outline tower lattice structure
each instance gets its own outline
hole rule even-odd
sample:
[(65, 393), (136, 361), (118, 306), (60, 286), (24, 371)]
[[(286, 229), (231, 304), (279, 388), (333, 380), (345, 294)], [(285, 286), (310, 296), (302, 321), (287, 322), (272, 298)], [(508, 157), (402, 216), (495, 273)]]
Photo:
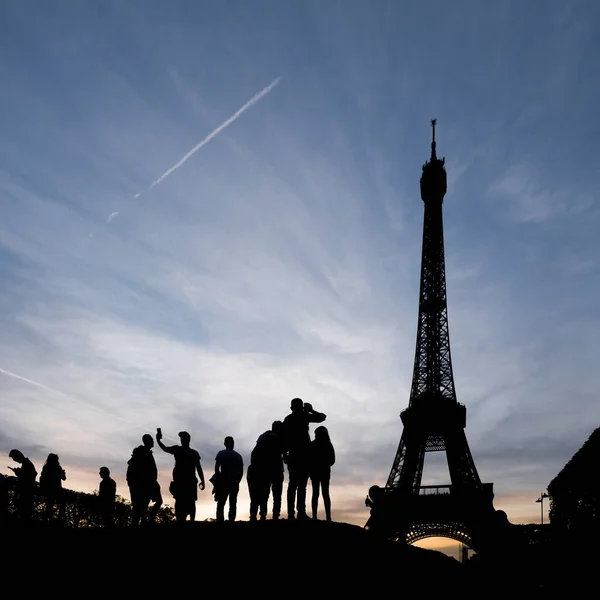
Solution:
[[(457, 401), (451, 359), (447, 304), (442, 205), (447, 189), (445, 159), (436, 157), (435, 119), (431, 121), (433, 131), (430, 160), (423, 165), (420, 184), (424, 215), (418, 323), (413, 375), (408, 409), (401, 412), (403, 431), (396, 455), (384, 491), (386, 509), (373, 513), (367, 528), (376, 514), (384, 521), (383, 526), (391, 537), (409, 542), (426, 537), (440, 535), (456, 539), (473, 547), (481, 537), (481, 525), (494, 511), (492, 504), (492, 484), (482, 484), (476, 469), (466, 437), (466, 407)], [(421, 486), (425, 452), (446, 452), (451, 482), (449, 486)]]

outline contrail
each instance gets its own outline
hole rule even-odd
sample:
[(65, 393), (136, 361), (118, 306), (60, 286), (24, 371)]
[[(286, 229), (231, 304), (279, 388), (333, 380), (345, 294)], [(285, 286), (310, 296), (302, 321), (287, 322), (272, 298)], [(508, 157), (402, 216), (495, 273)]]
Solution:
[[(230, 117), (222, 123), (195, 146), (177, 162), (151, 183), (149, 187), (143, 192), (136, 193), (133, 197), (135, 199), (139, 198), (142, 194), (146, 193), (164, 180), (180, 167), (199, 150), (222, 131), (235, 121), (248, 109), (256, 103), (277, 86), (281, 79), (280, 76), (262, 90), (256, 94)], [(108, 216), (107, 223), (110, 223), (120, 213), (114, 212)]]
[(31, 385), (52, 393), (63, 396), (73, 402), (81, 404), (96, 411), (113, 417), (121, 420), (131, 425), (133, 423), (124, 418), (104, 410), (84, 401), (69, 395), (59, 390), (53, 388), (41, 383), (25, 377), (4, 369), (0, 367), (0, 373), (4, 374), (27, 383)]
[[(0, 367), (0, 372), (6, 375), (25, 382), (31, 385), (55, 394), (60, 395), (72, 401), (83, 405), (102, 414), (107, 415), (122, 421), (137, 428), (143, 428), (150, 429), (148, 426), (142, 423), (135, 423), (115, 414), (95, 406), (91, 404), (69, 395), (61, 391), (31, 379), (25, 377), (4, 369)], [(167, 436), (163, 436), (163, 439), (174, 439)]]
[(282, 77), (279, 77), (261, 91), (256, 94), (229, 118), (220, 125), (195, 146), (182, 158), (174, 165), (166, 171), (149, 186), (148, 191), (157, 185), (181, 166), (202, 147), (227, 127), (241, 116), (244, 112), (272, 90), (280, 81)]

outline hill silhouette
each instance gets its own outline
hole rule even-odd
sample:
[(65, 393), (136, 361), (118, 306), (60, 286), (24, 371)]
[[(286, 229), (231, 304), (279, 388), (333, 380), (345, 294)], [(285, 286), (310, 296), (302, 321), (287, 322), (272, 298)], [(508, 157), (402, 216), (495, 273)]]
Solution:
[(530, 549), (525, 553), (506, 549), (496, 555), (462, 564), (439, 552), (380, 540), (360, 527), (342, 523), (284, 521), (223, 523), (205, 522), (170, 523), (139, 528), (66, 528), (39, 523), (26, 528), (9, 527), (4, 530), (0, 558), (6, 567), (5, 580), (25, 587), (20, 591), (101, 596), (121, 593), (177, 595), (184, 592), (239, 594), (278, 594), (321, 597), (344, 594), (354, 597), (365, 594), (450, 593), (475, 594), (526, 593), (552, 588), (572, 591), (584, 583), (583, 574), (594, 572), (586, 566), (585, 557), (591, 558), (587, 551), (579, 553), (567, 548), (571, 563), (564, 562), (568, 552), (558, 553), (556, 548)]
[(350, 524), (320, 521), (294, 522), (283, 520), (259, 522), (190, 522), (147, 525), (140, 528), (118, 527), (107, 529), (100, 527), (73, 528), (39, 522), (23, 527), (14, 523), (1, 530), (0, 560), (4, 567), (4, 590), (15, 594), (56, 593), (83, 596), (110, 596), (120, 593), (176, 595), (187, 592), (238, 594), (279, 594), (314, 597), (376, 595), (460, 593), (467, 597), (513, 595), (520, 597), (530, 593), (552, 590), (553, 594), (571, 597), (577, 591), (584, 591), (594, 584), (598, 554), (593, 540), (578, 545), (549, 543), (499, 548), (490, 555), (476, 555), (464, 565), (440, 552), (378, 539), (362, 528)]
[(267, 521), (226, 523), (204, 522), (147, 526), (137, 530), (124, 528), (106, 529), (98, 528), (76, 529), (37, 525), (24, 529), (8, 529), (3, 532), (2, 559), (12, 573), (8, 579), (26, 580), (28, 586), (51, 582), (63, 593), (69, 590), (85, 595), (86, 589), (95, 595), (104, 582), (110, 595), (126, 588), (141, 593), (168, 593), (172, 595), (194, 587), (199, 591), (220, 590), (228, 594), (261, 592), (306, 595), (352, 594), (394, 591), (401, 577), (403, 588), (418, 590), (426, 582), (440, 591), (465, 590), (467, 575), (463, 565), (439, 552), (377, 540), (362, 528), (343, 523)]

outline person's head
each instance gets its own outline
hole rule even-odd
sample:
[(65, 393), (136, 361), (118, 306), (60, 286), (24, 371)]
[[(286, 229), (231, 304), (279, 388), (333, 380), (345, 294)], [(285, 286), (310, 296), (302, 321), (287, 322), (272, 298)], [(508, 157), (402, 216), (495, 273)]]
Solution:
[(226, 436), (224, 440), (224, 444), (226, 449), (233, 450), (234, 446), (234, 441), (233, 437), (229, 436)]
[(144, 434), (142, 438), (143, 444), (146, 448), (151, 449), (154, 445), (154, 441), (151, 435), (149, 434)]
[(24, 463), (25, 458), (21, 451), (20, 451), (16, 449), (12, 449), (9, 453), (9, 457), (16, 462), (20, 463)]
[(377, 485), (374, 485), (369, 488), (368, 493), (369, 498), (374, 502), (375, 502), (382, 497), (383, 491), (381, 487)]
[(58, 455), (54, 453), (50, 453), (47, 458), (46, 463), (46, 464), (51, 465), (58, 465), (59, 463), (59, 459)]
[(328, 431), (326, 427), (324, 426), (320, 426), (315, 429), (315, 440), (322, 441), (330, 441), (330, 439)]
[(283, 425), (282, 421), (274, 421), (272, 424), (272, 432), (278, 435), (281, 435), (283, 431)]
[(291, 407), (292, 412), (299, 412), (303, 410), (304, 405), (303, 401), (299, 398), (293, 398), (291, 402), (290, 409)]
[(182, 446), (187, 447), (189, 447), (191, 439), (191, 437), (189, 433), (185, 431), (181, 431), (178, 435), (181, 441)]
[(103, 479), (110, 477), (110, 469), (104, 466), (100, 468), (99, 473), (100, 477)]

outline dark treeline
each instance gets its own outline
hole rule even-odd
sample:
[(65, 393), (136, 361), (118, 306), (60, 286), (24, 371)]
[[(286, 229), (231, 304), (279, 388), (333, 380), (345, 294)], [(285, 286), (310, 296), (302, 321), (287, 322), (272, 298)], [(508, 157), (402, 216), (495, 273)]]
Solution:
[(559, 533), (576, 535), (588, 535), (593, 531), (598, 531), (600, 516), (600, 478), (599, 474), (600, 452), (600, 428), (597, 428), (566, 465), (550, 483), (548, 487), (548, 493), (550, 497), (550, 510), (549, 514), (552, 525)]
[[(99, 527), (103, 526), (102, 507), (97, 493), (85, 493), (64, 488), (62, 491), (61, 506), (57, 506), (54, 518), (48, 519), (48, 495), (41, 489), (39, 484), (35, 483), (33, 491), (33, 511), (31, 517), (32, 522), (49, 522), (58, 524), (62, 526), (76, 528)], [(17, 485), (17, 477), (0, 474), (0, 524), (6, 525), (16, 520), (15, 489)], [(114, 507), (113, 522), (115, 526), (129, 526), (132, 518), (132, 507), (129, 501), (117, 495)], [(173, 510), (166, 506), (160, 509), (156, 516), (156, 523), (166, 523), (174, 521), (175, 516)]]

